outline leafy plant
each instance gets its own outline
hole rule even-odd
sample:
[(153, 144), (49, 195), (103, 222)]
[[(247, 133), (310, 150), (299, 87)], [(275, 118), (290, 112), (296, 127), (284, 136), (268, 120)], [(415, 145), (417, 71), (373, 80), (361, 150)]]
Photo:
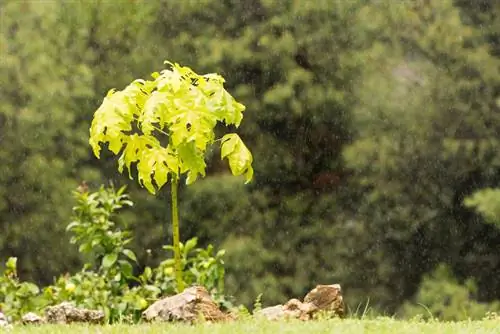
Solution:
[[(189, 286), (194, 285), (202, 285), (208, 290), (215, 301), (225, 308), (230, 308), (232, 305), (224, 295), (224, 277), (225, 273), (223, 257), (226, 251), (220, 250), (214, 254), (214, 249), (211, 244), (206, 248), (197, 248), (197, 238), (193, 238), (184, 243), (180, 243), (182, 278), (184, 283)], [(162, 295), (170, 295), (175, 293), (175, 286), (173, 276), (175, 272), (175, 265), (174, 260), (170, 258), (161, 262), (158, 267), (152, 269), (147, 266), (140, 278), (142, 282), (150, 282), (151, 285), (160, 289)], [(173, 246), (167, 245), (164, 249), (173, 251)]]
[[(183, 275), (183, 280), (187, 285), (200, 284), (210, 289), (215, 293), (224, 291), (224, 275), (225, 271), (223, 265), (224, 263), (222, 259), (225, 251), (220, 249), (214, 256), (213, 252), (214, 250), (211, 244), (206, 249), (196, 248), (198, 241), (196, 237), (188, 240), (185, 244), (181, 242), (179, 246), (181, 254), (181, 267)], [(175, 264), (170, 258), (160, 263), (158, 268), (159, 272), (159, 276), (156, 280), (165, 273), (173, 272), (175, 269)], [(173, 246), (164, 246), (164, 249), (174, 251)]]
[(98, 192), (90, 193), (86, 191), (77, 191), (74, 193), (78, 204), (73, 208), (74, 214), (74, 220), (68, 225), (66, 229), (74, 234), (70, 242), (79, 244), (79, 252), (91, 255), (94, 262), (99, 262), (99, 271), (108, 272), (117, 263), (120, 269), (116, 274), (127, 278), (132, 276), (132, 265), (129, 261), (137, 262), (136, 254), (125, 246), (132, 240), (130, 232), (121, 230), (113, 220), (113, 215), (119, 210), (125, 207), (134, 205), (125, 193), (125, 187), (122, 187), (116, 191), (111, 187), (106, 190), (102, 185)]
[(256, 298), (254, 302), (253, 308), (253, 312), (255, 313), (261, 311), (262, 309), (262, 298), (263, 294), (261, 292)]
[(123, 208), (133, 206), (133, 203), (125, 192), (125, 186), (115, 190), (113, 186), (105, 189), (102, 185), (97, 192), (89, 193), (86, 189), (74, 192), (77, 203), (73, 209), (74, 215), (73, 220), (65, 229), (73, 233), (70, 243), (79, 245), (79, 251), (88, 256), (89, 261), (81, 271), (71, 276), (67, 275), (59, 278), (54, 286), (44, 289), (44, 294), (54, 302), (61, 300), (69, 300), (86, 307), (103, 309), (109, 321), (113, 322), (119, 319), (123, 320), (124, 315), (137, 319), (140, 315), (140, 311), (148, 305), (148, 299), (153, 300), (162, 292), (157, 288), (150, 286), (142, 286), (140, 290), (130, 288), (130, 283), (138, 280), (133, 273), (133, 266), (138, 263), (135, 253), (130, 249), (126, 247), (132, 239), (129, 231), (124, 230), (115, 220), (117, 212)]
[(40, 289), (36, 284), (28, 282), (21, 282), (18, 277), (17, 272), (17, 258), (13, 257), (10, 257), (5, 264), (5, 269), (3, 273), (0, 277), (0, 310), (10, 317), (16, 320), (20, 319), (23, 314), (29, 311), (37, 309), (44, 306), (44, 301), (39, 296)]
[(252, 179), (253, 173), (251, 153), (237, 134), (231, 132), (216, 141), (214, 129), (218, 123), (239, 126), (243, 118), (244, 106), (236, 101), (224, 88), (224, 78), (217, 74), (198, 75), (189, 68), (166, 62), (172, 67), (152, 75), (153, 81), (139, 79), (134, 81), (121, 91), (110, 90), (101, 105), (96, 111), (91, 125), (89, 142), (96, 156), (100, 159), (101, 143), (108, 144), (109, 150), (119, 156), (118, 169), (120, 173), (127, 167), (131, 179), (132, 163), (136, 166), (139, 183), (153, 195), (171, 179), (171, 194), (174, 256), (177, 287), (179, 291), (183, 290), (180, 245), (177, 195), (178, 183), (182, 175), (187, 175), (186, 184), (192, 184), (200, 176), (205, 177), (205, 154), (209, 146), (219, 140), (221, 144), (221, 159), (227, 158), (233, 175), (245, 175), (247, 183)]

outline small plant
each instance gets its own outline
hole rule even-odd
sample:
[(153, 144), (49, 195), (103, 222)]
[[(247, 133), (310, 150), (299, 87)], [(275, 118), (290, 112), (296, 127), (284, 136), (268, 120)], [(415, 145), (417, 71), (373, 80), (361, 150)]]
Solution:
[(262, 298), (263, 294), (261, 292), (256, 298), (253, 305), (253, 312), (254, 314), (261, 311), (262, 309)]
[(139, 183), (153, 195), (170, 180), (171, 184), (171, 195), (174, 257), (177, 288), (181, 292), (184, 287), (182, 276), (177, 195), (179, 179), (186, 174), (186, 184), (192, 184), (200, 176), (205, 176), (205, 154), (209, 146), (217, 141), (221, 143), (221, 159), (227, 158), (233, 175), (245, 175), (247, 183), (252, 179), (253, 173), (251, 153), (237, 134), (231, 132), (216, 140), (214, 129), (218, 122), (238, 127), (242, 120), (245, 107), (236, 101), (224, 88), (224, 79), (218, 74), (198, 75), (189, 68), (167, 62), (171, 68), (152, 75), (153, 81), (139, 79), (134, 81), (122, 91), (109, 91), (102, 104), (96, 111), (91, 125), (89, 142), (97, 158), (100, 157), (101, 143), (106, 144), (115, 155), (120, 155), (118, 162), (118, 169), (120, 173), (127, 167), (131, 179), (132, 163), (136, 166)]
[(3, 274), (0, 277), (0, 310), (10, 317), (16, 320), (20, 319), (22, 315), (29, 311), (36, 310), (44, 306), (44, 300), (39, 297), (40, 288), (36, 284), (20, 281), (17, 274), (17, 258), (12, 257), (7, 260)]
[[(220, 250), (215, 254), (213, 254), (213, 246), (209, 245), (206, 249), (196, 248), (197, 244), (197, 238), (192, 238), (184, 244), (180, 243), (179, 247), (181, 254), (181, 266), (183, 277), (183, 281), (188, 285), (199, 284), (208, 288), (212, 295), (221, 293), (224, 289), (224, 278), (225, 272), (222, 258), (225, 252), (224, 250)], [(159, 275), (174, 272), (175, 265), (171, 259), (167, 259), (158, 266)], [(173, 251), (173, 246), (164, 246), (164, 249)]]
[(70, 241), (72, 244), (79, 244), (79, 252), (91, 256), (93, 264), (99, 266), (98, 270), (106, 274), (112, 270), (118, 263), (118, 270), (113, 271), (112, 275), (119, 275), (115, 278), (126, 279), (132, 277), (132, 265), (129, 261), (137, 262), (136, 254), (125, 246), (132, 240), (130, 231), (122, 231), (113, 220), (113, 216), (119, 210), (125, 207), (134, 205), (125, 193), (125, 187), (122, 187), (116, 191), (111, 186), (108, 190), (101, 186), (98, 192), (90, 193), (83, 191), (78, 191), (74, 192), (78, 204), (73, 208), (74, 214), (74, 220), (67, 226), (66, 230), (74, 234)]

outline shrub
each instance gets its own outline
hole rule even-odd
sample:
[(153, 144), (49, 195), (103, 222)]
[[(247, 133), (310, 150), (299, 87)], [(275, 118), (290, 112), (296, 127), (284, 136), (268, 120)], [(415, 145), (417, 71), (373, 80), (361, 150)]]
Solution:
[(418, 316), (425, 319), (434, 318), (447, 321), (455, 321), (467, 319), (483, 319), (488, 312), (500, 310), (500, 302), (486, 303), (481, 303), (475, 300), (477, 289), (473, 280), (466, 280), (463, 284), (459, 284), (449, 268), (444, 265), (439, 265), (433, 273), (424, 277), (415, 299), (415, 303), (406, 302), (401, 309), (402, 315), (409, 318)]
[(17, 273), (17, 258), (12, 257), (7, 260), (3, 274), (0, 277), (0, 310), (8, 316), (16, 320), (20, 318), (22, 314), (33, 310), (43, 306), (47, 303), (40, 296), (40, 288), (35, 284), (27, 282), (20, 282)]

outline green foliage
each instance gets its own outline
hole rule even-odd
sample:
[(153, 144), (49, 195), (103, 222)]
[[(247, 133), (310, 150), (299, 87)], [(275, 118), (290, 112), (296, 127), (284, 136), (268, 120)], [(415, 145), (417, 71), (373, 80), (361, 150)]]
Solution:
[(17, 258), (12, 257), (7, 260), (5, 269), (0, 277), (0, 310), (5, 314), (15, 320), (19, 320), (23, 314), (43, 306), (44, 302), (39, 296), (40, 290), (37, 285), (29, 282), (21, 282), (17, 275)]
[(500, 228), (500, 189), (492, 188), (487, 188), (478, 191), (466, 198), (465, 197), (464, 203), (467, 207), (474, 208), (476, 212), (483, 216), (486, 221), (490, 223), (495, 225)]
[(469, 279), (462, 284), (459, 284), (449, 268), (444, 265), (439, 265), (434, 272), (429, 275), (425, 275), (422, 282), (419, 290), (415, 298), (415, 302), (406, 302), (402, 307), (401, 314), (407, 318), (414, 317), (419, 315), (426, 319), (431, 319), (435, 318), (445, 321), (457, 321), (465, 319), (478, 320), (483, 319), (488, 312), (492, 312), (500, 310), (500, 302), (496, 301), (492, 303), (480, 303), (475, 300), (477, 293), (477, 287), (473, 280)]
[(254, 302), (253, 309), (253, 313), (258, 312), (262, 310), (262, 295), (264, 294), (260, 293), (256, 298)]
[[(116, 190), (112, 187), (106, 188), (102, 187), (96, 192), (90, 193), (86, 190), (73, 192), (78, 204), (73, 208), (74, 214), (73, 220), (66, 229), (74, 234), (71, 241), (79, 246), (79, 251), (89, 257), (83, 269), (72, 275), (67, 274), (59, 277), (54, 284), (40, 289), (36, 284), (19, 281), (16, 270), (17, 258), (11, 258), (7, 261), (5, 270), (0, 280), (0, 309), (15, 320), (19, 320), (22, 315), (30, 311), (41, 312), (44, 307), (66, 301), (74, 302), (77, 306), (104, 310), (108, 322), (136, 322), (140, 320), (141, 312), (159, 297), (175, 293), (173, 262), (170, 258), (163, 261), (156, 268), (146, 267), (142, 273), (135, 276), (133, 270), (137, 263), (135, 252), (125, 247), (131, 240), (130, 232), (123, 230), (117, 216), (118, 211), (133, 204), (125, 192), (125, 187)], [(181, 247), (183, 264), (182, 270), (184, 281), (188, 284), (202, 285), (208, 289), (216, 300), (227, 307), (231, 306), (223, 294), (224, 284), (223, 249), (215, 254), (212, 245), (205, 249), (197, 247), (197, 239), (190, 239)]]
[[(223, 257), (226, 251), (222, 250), (213, 255), (214, 248), (210, 244), (206, 249), (196, 248), (198, 242), (196, 237), (188, 240), (185, 244), (180, 242), (181, 255), (183, 274), (183, 280), (187, 285), (200, 284), (207, 287), (212, 287), (212, 292), (222, 292), (224, 289), (223, 280), (225, 271), (223, 266), (224, 264)], [(171, 260), (166, 260), (160, 263), (158, 270), (163, 273), (167, 273), (173, 270), (173, 264)], [(173, 246), (164, 246), (164, 249), (173, 251)]]
[[(154, 81), (136, 80), (122, 91), (117, 92), (110, 90), (103, 103), (95, 113), (90, 130), (90, 143), (96, 156), (100, 157), (100, 143), (107, 143), (111, 151), (116, 155), (120, 153), (119, 166), (120, 173), (126, 167), (130, 172), (132, 163), (137, 163), (138, 177), (139, 181), (149, 192), (153, 194), (167, 182), (169, 174), (176, 179), (183, 174), (187, 174), (186, 184), (190, 184), (196, 181), (198, 175), (205, 176), (205, 153), (209, 145), (215, 142), (214, 129), (218, 122), (238, 127), (243, 117), (244, 106), (236, 101), (223, 87), (224, 79), (216, 74), (198, 75), (189, 68), (168, 62), (172, 68), (153, 74)], [(236, 175), (245, 174), (247, 182), (251, 180), (253, 173), (251, 154), (237, 134), (226, 134), (221, 141), (221, 158), (228, 158), (232, 173)], [(160, 144), (166, 140), (167, 146)]]
[[(116, 228), (116, 222), (113, 221), (115, 212), (125, 207), (133, 205), (128, 196), (124, 193), (126, 187), (122, 187), (116, 191), (111, 188), (106, 190), (102, 185), (99, 191), (91, 194), (86, 191), (75, 191), (77, 203), (73, 210), (76, 219), (68, 225), (66, 229), (74, 234), (70, 241), (72, 244), (79, 244), (79, 252), (85, 254), (90, 254), (93, 259), (100, 259), (100, 270), (107, 271), (118, 262), (121, 268), (121, 272), (126, 277), (132, 275), (132, 266), (128, 260), (137, 261), (136, 256), (133, 251), (125, 247), (131, 241), (130, 232)], [(120, 257), (128, 261), (121, 260)]]
[[(181, 264), (183, 283), (187, 286), (191, 286), (195, 284), (206, 287), (216, 302), (227, 308), (231, 306), (230, 301), (224, 296), (224, 285), (225, 271), (223, 258), (226, 250), (219, 250), (215, 255), (213, 245), (209, 245), (205, 248), (197, 248), (198, 241), (196, 237), (188, 240), (185, 244), (180, 242)], [(173, 259), (168, 259), (161, 262), (156, 268), (151, 271), (147, 267), (146, 270), (151, 279), (152, 285), (160, 288), (163, 294), (171, 295), (176, 292), (172, 276), (175, 270), (175, 264)], [(165, 250), (173, 251), (174, 246), (163, 246)]]

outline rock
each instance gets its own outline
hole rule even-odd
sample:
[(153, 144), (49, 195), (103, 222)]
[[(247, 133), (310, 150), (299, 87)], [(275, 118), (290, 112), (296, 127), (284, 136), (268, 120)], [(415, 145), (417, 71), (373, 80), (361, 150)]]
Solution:
[(296, 318), (302, 320), (311, 320), (312, 316), (318, 309), (314, 304), (310, 303), (304, 303), (296, 299), (291, 299), (283, 306), (286, 316), (289, 318)]
[(21, 320), (24, 325), (40, 324), (44, 324), (46, 322), (45, 319), (36, 314), (32, 312), (29, 312), (23, 316)]
[(194, 286), (184, 290), (183, 292), (157, 301), (147, 308), (142, 314), (143, 319), (147, 321), (173, 321), (194, 322), (200, 319), (211, 321), (222, 321), (231, 319), (233, 317), (221, 311), (216, 303), (212, 299), (207, 290), (201, 286)]
[(270, 320), (274, 320), (294, 318), (302, 320), (308, 320), (313, 319), (314, 315), (318, 313), (326, 313), (327, 316), (335, 316), (344, 317), (344, 307), (343, 298), (341, 294), (341, 287), (337, 284), (332, 285), (318, 285), (306, 295), (303, 302), (294, 298), (289, 300), (286, 304), (268, 307), (261, 310), (256, 314), (261, 315)]
[(277, 305), (275, 306), (267, 307), (260, 310), (256, 313), (257, 315), (262, 316), (268, 319), (269, 320), (277, 320), (281, 319), (285, 317), (285, 313), (283, 309), (283, 305)]
[(49, 323), (61, 323), (66, 324), (76, 322), (83, 322), (97, 324), (103, 322), (105, 316), (103, 311), (85, 309), (76, 307), (72, 304), (68, 302), (63, 302), (63, 303), (47, 308), (45, 312), (46, 314), (46, 321)]
[(278, 305), (265, 308), (257, 312), (257, 315), (263, 316), (269, 320), (293, 319), (308, 320), (312, 318), (312, 314), (318, 309), (314, 304), (310, 303), (303, 303), (297, 299), (290, 299), (286, 304), (282, 305)]
[(0, 313), (0, 328), (6, 329), (10, 329), (13, 327), (9, 323), (6, 316), (1, 312)]
[(332, 314), (343, 318), (345, 314), (345, 309), (343, 299), (341, 292), (341, 286), (338, 284), (334, 284), (332, 285), (318, 285), (305, 296), (304, 301), (306, 303), (311, 303), (316, 306), (318, 310), (325, 311)]

